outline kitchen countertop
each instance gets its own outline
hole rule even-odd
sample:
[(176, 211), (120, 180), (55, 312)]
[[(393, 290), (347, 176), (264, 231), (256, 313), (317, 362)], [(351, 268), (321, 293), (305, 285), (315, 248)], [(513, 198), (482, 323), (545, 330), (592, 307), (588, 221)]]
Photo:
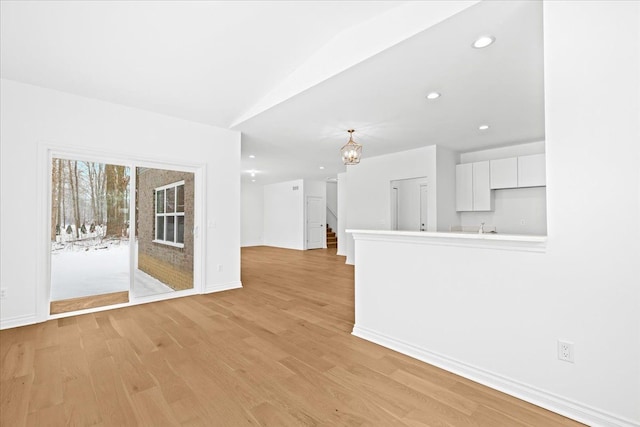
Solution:
[(374, 230), (367, 230), (349, 229), (345, 231), (353, 236), (355, 240), (401, 241), (415, 243), (450, 245), (458, 246), (481, 247), (544, 252), (546, 248), (547, 236), (492, 233), (458, 232), (430, 232), (408, 231)]

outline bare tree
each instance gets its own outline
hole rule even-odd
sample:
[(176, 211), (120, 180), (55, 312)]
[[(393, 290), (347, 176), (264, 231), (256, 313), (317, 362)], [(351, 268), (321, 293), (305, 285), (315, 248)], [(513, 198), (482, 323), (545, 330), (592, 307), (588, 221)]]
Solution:
[(126, 191), (129, 181), (129, 176), (127, 175), (125, 166), (113, 165), (105, 165), (106, 185), (107, 229), (105, 235), (107, 236), (120, 237), (124, 234), (126, 218), (125, 215), (127, 204), (127, 195)]
[(61, 233), (64, 228), (65, 218), (65, 184), (64, 167), (65, 163), (60, 158), (52, 158), (52, 173), (51, 196), (51, 240), (56, 241), (56, 235)]
[(51, 241), (56, 241), (56, 236), (60, 228), (60, 224), (58, 220), (60, 205), (59, 195), (58, 190), (59, 190), (58, 179), (59, 159), (52, 159), (51, 180)]
[(68, 160), (67, 162), (68, 172), (71, 194), (72, 205), (73, 221), (75, 226), (76, 238), (80, 238), (80, 220), (79, 197), (79, 186), (78, 173), (77, 162)]
[(60, 234), (64, 223), (64, 194), (63, 171), (63, 163), (61, 159), (56, 159), (57, 165), (57, 214), (57, 223), (60, 228)]
[(94, 162), (85, 162), (89, 182), (90, 194), (90, 202), (92, 214), (92, 221), (96, 221), (98, 217), (98, 204), (99, 206), (97, 183), (97, 175)]
[(95, 190), (98, 197), (96, 200), (97, 214), (96, 220), (100, 225), (105, 223), (106, 195), (106, 183), (105, 164), (101, 163), (95, 163), (95, 175), (94, 179), (96, 188)]

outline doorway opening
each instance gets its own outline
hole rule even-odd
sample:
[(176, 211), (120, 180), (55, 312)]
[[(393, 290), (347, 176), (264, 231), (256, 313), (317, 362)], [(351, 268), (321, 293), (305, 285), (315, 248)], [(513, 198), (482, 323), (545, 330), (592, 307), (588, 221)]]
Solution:
[(408, 179), (394, 180), (390, 182), (390, 216), (391, 220), (390, 227), (392, 230), (405, 231), (428, 231), (428, 189), (426, 176)]

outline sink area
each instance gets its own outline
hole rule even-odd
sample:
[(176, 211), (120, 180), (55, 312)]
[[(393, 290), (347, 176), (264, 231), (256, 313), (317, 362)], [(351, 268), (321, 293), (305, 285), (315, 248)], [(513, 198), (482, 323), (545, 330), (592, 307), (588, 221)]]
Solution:
[[(452, 226), (448, 227), (450, 232), (465, 233), (478, 233), (481, 225), (465, 226)], [(497, 231), (495, 226), (484, 225), (483, 228), (485, 234), (496, 234)]]

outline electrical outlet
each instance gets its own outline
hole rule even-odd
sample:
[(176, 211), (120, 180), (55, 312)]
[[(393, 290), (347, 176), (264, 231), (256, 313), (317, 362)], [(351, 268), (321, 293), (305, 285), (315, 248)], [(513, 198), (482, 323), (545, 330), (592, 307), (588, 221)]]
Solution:
[(525, 219), (521, 219), (520, 221), (520, 225), (525, 225), (526, 223)]
[(574, 344), (570, 342), (558, 340), (558, 359), (567, 362), (574, 363)]
[(218, 272), (222, 272), (223, 271), (223, 267), (222, 264), (218, 264), (217, 266), (217, 270)]
[(5, 299), (6, 297), (7, 289), (5, 288), (1, 288), (0, 291), (0, 299)]

